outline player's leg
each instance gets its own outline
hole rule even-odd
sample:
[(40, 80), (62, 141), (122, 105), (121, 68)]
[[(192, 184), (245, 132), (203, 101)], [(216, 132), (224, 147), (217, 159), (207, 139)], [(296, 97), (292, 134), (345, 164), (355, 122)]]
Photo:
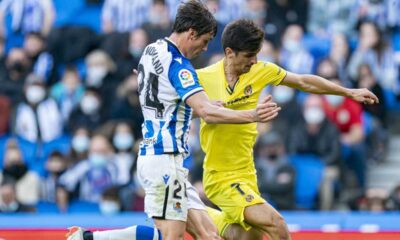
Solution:
[(208, 214), (206, 208), (204, 204), (201, 200), (197, 191), (188, 180), (186, 185), (187, 189), (188, 203), (188, 217), (187, 221), (186, 230), (196, 240), (222, 240), (218, 233), (217, 226), (213, 222), (211, 218)]
[(79, 227), (71, 227), (67, 236), (67, 240), (107, 240), (111, 239), (116, 240), (162, 240), (160, 231), (155, 228), (146, 226), (136, 225), (138, 226), (134, 226), (122, 229), (110, 230), (100, 231), (96, 231), (92, 232)]
[(183, 240), (186, 226), (188, 207), (188, 200), (185, 188), (188, 171), (183, 168), (183, 156), (170, 154), (160, 155), (139, 156), (137, 166), (138, 179), (145, 191), (145, 211), (149, 217), (153, 218), (155, 225), (161, 232), (164, 240)]
[(262, 231), (269, 236), (270, 240), (291, 240), (290, 234), (288, 230), (287, 225), (283, 217), (272, 206), (267, 203), (263, 203), (261, 204), (257, 204), (245, 207), (244, 216), (246, 222)]
[(218, 229), (219, 234), (226, 240), (262, 240), (263, 238), (263, 233), (257, 229), (256, 228), (252, 228), (247, 231), (239, 224), (234, 224), (228, 223), (228, 221), (224, 219), (225, 213), (224, 215), (221, 211), (211, 208), (207, 207), (207, 211), (209, 215), (212, 220), (216, 225)]

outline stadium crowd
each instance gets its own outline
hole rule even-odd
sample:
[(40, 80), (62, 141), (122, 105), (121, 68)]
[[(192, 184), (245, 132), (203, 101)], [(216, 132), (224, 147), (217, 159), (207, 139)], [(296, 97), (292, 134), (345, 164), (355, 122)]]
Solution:
[[(138, 98), (138, 84), (136, 75), (132, 73), (146, 45), (169, 34), (179, 0), (1, 0), (0, 8), (0, 212), (6, 213), (30, 211), (45, 212), (76, 212), (96, 209), (105, 214), (113, 214), (123, 211), (142, 211), (144, 192), (137, 182), (135, 171), (136, 154), (141, 137), (142, 118)], [(262, 195), (279, 210), (309, 209), (314, 210), (333, 210), (338, 209), (379, 211), (400, 209), (400, 185), (390, 192), (379, 189), (368, 189), (366, 177), (369, 168), (384, 161), (391, 126), (390, 115), (400, 109), (400, 0), (203, 0), (214, 13), (219, 23), (217, 36), (210, 44), (207, 52), (192, 62), (198, 68), (212, 64), (223, 57), (220, 41), (223, 27), (232, 20), (239, 18), (253, 19), (267, 33), (257, 60), (277, 63), (289, 71), (305, 74), (316, 74), (346, 86), (368, 88), (380, 98), (379, 105), (361, 105), (345, 97), (308, 95), (283, 86), (271, 87), (265, 90), (282, 108), (277, 119), (268, 124), (259, 124), (260, 137), (254, 150), (255, 164), (258, 171), (258, 182)], [(202, 190), (202, 165), (203, 157), (198, 138), (199, 123), (194, 120), (188, 140), (192, 149), (192, 157), (185, 163), (191, 170), (191, 179), (206, 203), (212, 205)], [(70, 21), (61, 21), (68, 11)]]

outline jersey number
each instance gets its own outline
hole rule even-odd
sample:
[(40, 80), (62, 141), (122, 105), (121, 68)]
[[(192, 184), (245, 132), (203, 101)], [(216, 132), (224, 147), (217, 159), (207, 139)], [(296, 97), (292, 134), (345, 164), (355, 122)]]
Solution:
[[(155, 110), (156, 116), (156, 118), (163, 118), (164, 106), (158, 99), (159, 83), (159, 79), (157, 75), (153, 73), (149, 72), (149, 76), (147, 85), (145, 91), (144, 101), (144, 105), (148, 108)], [(142, 95), (142, 93), (145, 87), (145, 81), (144, 83), (145, 75), (144, 68), (142, 64), (139, 64), (138, 69), (138, 73), (141, 78), (139, 82), (139, 94)]]
[[(175, 190), (173, 192), (173, 198), (178, 199), (182, 199), (182, 196), (181, 198), (180, 193), (182, 189), (182, 187), (178, 180), (175, 180), (174, 182)], [(186, 185), (184, 182), (184, 195), (187, 199)]]

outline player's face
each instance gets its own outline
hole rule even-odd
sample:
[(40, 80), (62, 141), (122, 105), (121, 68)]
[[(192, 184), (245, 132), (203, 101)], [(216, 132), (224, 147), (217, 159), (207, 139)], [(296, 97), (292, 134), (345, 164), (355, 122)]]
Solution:
[(193, 36), (193, 37), (189, 39), (190, 43), (190, 48), (186, 57), (190, 59), (191, 59), (197, 56), (202, 52), (207, 50), (208, 45), (209, 41), (213, 38), (213, 35), (211, 33), (207, 33), (199, 36)]
[(236, 52), (234, 57), (233, 60), (236, 70), (239, 74), (243, 74), (249, 72), (252, 65), (255, 65), (253, 64), (257, 63), (257, 53), (259, 52)]

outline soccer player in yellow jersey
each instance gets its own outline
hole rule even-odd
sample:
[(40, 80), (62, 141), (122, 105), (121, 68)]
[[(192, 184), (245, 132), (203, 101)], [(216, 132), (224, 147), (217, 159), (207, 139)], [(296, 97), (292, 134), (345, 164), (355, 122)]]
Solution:
[[(246, 233), (256, 234), (245, 239), (262, 239), (262, 234), (268, 235), (270, 240), (287, 240), (291, 238), (283, 217), (261, 197), (257, 185), (256, 172), (253, 159), (253, 146), (257, 138), (256, 123), (251, 123), (242, 125), (226, 124), (207, 124), (202, 120), (200, 134), (201, 147), (205, 153), (203, 182), (205, 192), (208, 198), (221, 209), (221, 213), (211, 210), (209, 212), (219, 229), (220, 234), (226, 239), (240, 239), (231, 232), (239, 225), (245, 230), (254, 229)], [(310, 93), (342, 95), (367, 104), (378, 103), (378, 99), (375, 95), (366, 89), (350, 89), (342, 87), (315, 75), (301, 75), (289, 72), (272, 63), (257, 61), (257, 56), (265, 33), (250, 20), (237, 20), (227, 25), (222, 36), (222, 44), (225, 54), (225, 58), (213, 65), (197, 71), (202, 86), (211, 100), (222, 102), (225, 107), (236, 110), (244, 110), (256, 108), (262, 89), (269, 84), (278, 85), (284, 85)], [(244, 236), (247, 231), (241, 231)], [(241, 235), (241, 239), (246, 238)]]

